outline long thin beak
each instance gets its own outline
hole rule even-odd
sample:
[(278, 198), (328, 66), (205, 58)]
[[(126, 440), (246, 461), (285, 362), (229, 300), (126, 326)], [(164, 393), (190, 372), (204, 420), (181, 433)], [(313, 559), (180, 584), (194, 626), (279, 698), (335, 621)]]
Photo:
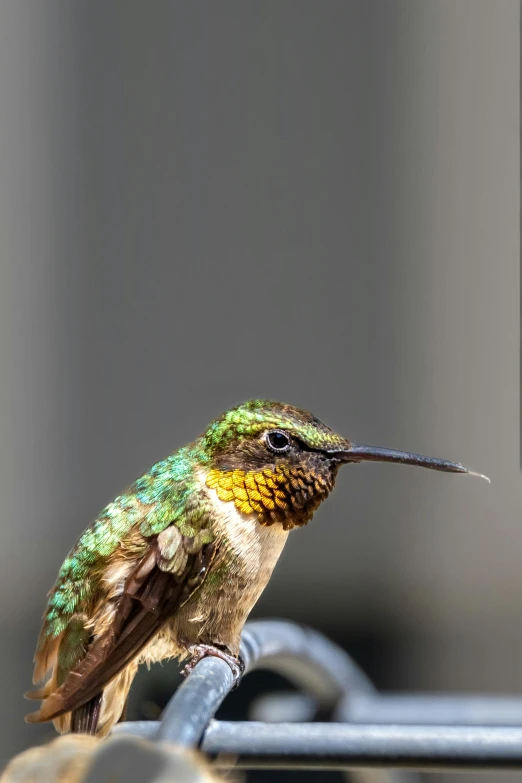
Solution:
[(365, 461), (392, 462), (422, 467), (445, 472), (462, 473), (483, 478), (490, 482), (487, 476), (470, 470), (460, 463), (397, 450), (350, 443), (349, 447), (332, 453), (335, 458), (344, 463)]

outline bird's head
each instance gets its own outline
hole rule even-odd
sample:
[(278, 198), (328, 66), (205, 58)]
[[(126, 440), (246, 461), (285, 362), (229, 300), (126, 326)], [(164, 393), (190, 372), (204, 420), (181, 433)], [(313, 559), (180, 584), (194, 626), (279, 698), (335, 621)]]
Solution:
[(441, 471), (466, 474), (471, 472), (461, 464), (410, 453), (377, 447), (357, 445), (337, 434), (307, 411), (282, 403), (254, 399), (224, 413), (212, 423), (201, 438), (208, 468), (206, 483), (223, 502), (234, 502), (237, 508), (245, 514), (256, 514), (260, 523), (266, 525), (277, 523), (288, 529), (308, 523), (320, 503), (326, 498), (333, 487), (339, 467), (344, 464), (366, 461), (383, 461), (414, 465)]

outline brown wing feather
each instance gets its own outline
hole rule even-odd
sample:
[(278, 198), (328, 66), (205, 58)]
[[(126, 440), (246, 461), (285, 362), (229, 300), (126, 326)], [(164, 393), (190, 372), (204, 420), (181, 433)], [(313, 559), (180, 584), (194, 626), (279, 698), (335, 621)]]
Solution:
[[(214, 544), (205, 544), (194, 554), (187, 552), (186, 562), (181, 573), (163, 570), (165, 566), (163, 555), (157, 539), (152, 541), (147, 553), (128, 577), (111, 625), (106, 632), (93, 640), (84, 659), (71, 671), (62, 685), (46, 697), (39, 711), (27, 716), (28, 722), (39, 722), (53, 719), (78, 708), (85, 704), (96, 695), (137, 656), (202, 582), (214, 555)], [(189, 550), (192, 539), (186, 541)]]

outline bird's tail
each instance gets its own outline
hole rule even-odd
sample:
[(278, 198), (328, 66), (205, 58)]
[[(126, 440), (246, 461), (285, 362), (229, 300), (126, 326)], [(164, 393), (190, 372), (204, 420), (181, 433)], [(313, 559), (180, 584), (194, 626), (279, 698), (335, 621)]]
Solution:
[[(57, 731), (62, 734), (69, 732), (80, 732), (103, 737), (109, 734), (113, 726), (120, 720), (124, 714), (130, 688), (137, 670), (137, 662), (132, 662), (104, 687), (103, 692), (86, 703), (70, 712), (53, 719), (53, 723)], [(32, 713), (26, 717), (26, 721), (32, 723), (47, 721), (45, 705), (46, 698), (52, 694), (55, 684), (51, 681), (43, 688), (25, 695), (29, 698), (44, 699), (39, 711)]]

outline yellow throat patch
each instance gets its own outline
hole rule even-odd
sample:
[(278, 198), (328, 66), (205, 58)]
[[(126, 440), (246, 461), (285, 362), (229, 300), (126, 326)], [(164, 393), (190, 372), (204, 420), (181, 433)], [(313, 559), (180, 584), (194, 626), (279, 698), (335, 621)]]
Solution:
[(268, 469), (247, 472), (242, 470), (224, 471), (211, 468), (206, 477), (206, 485), (216, 491), (218, 498), (224, 502), (233, 502), (240, 511), (246, 514), (256, 513), (261, 524), (270, 525), (276, 522), (282, 523), (285, 529), (304, 524), (310, 520), (315, 510), (331, 489), (333, 483), (322, 477), (317, 477), (299, 467), (278, 467), (274, 470)]

